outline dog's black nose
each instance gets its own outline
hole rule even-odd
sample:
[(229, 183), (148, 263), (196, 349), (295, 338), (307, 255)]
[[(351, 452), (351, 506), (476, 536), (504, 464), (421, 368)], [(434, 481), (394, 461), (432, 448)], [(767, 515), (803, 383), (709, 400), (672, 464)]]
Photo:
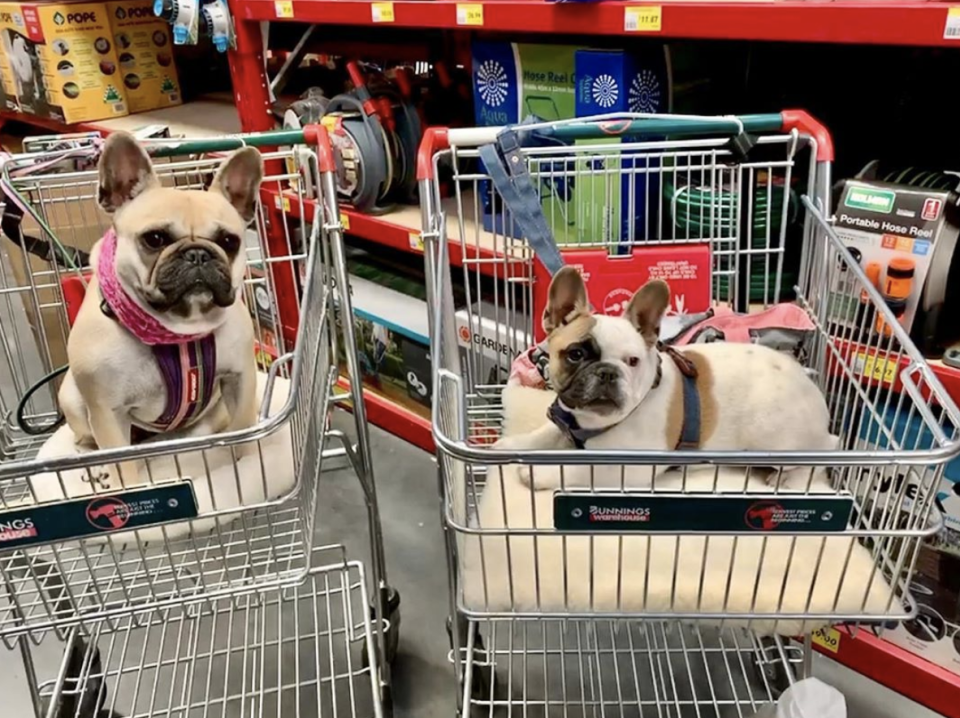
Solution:
[(182, 254), (184, 260), (192, 264), (199, 265), (205, 264), (213, 259), (213, 255), (206, 249), (202, 247), (192, 247), (185, 250)]
[(619, 377), (619, 371), (614, 367), (604, 366), (597, 369), (596, 374), (599, 380), (604, 383), (616, 383)]

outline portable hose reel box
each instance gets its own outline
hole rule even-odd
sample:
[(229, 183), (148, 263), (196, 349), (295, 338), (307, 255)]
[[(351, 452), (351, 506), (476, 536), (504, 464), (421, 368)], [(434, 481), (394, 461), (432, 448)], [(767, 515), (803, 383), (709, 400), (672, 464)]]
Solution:
[[(877, 172), (876, 164), (870, 164), (859, 176), (895, 177), (905, 182), (915, 182), (915, 186), (875, 180), (856, 179), (843, 182), (834, 216), (837, 233), (877, 287), (921, 351), (928, 357), (940, 357), (948, 346), (960, 340), (960, 265), (957, 248), (960, 231), (960, 213), (957, 177), (943, 173), (928, 173), (915, 171)], [(903, 290), (895, 297), (886, 290), (895, 283)], [(870, 326), (868, 332), (884, 331), (882, 326)], [(902, 280), (903, 266), (909, 270)]]

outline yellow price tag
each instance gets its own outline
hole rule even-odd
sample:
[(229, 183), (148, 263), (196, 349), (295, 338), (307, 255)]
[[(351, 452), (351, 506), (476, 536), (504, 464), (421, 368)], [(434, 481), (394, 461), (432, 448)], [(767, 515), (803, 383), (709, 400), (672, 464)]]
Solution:
[(836, 629), (832, 627), (826, 627), (814, 631), (812, 635), (812, 642), (817, 645), (833, 653), (837, 653), (839, 649), (841, 636), (840, 632)]
[(342, 226), (343, 231), (350, 231), (350, 219), (348, 215), (341, 212), (340, 215), (340, 222)]
[(408, 237), (409, 241), (409, 245), (411, 249), (422, 252), (424, 251), (424, 244), (421, 235), (417, 233), (411, 232)]
[(625, 6), (624, 26), (625, 32), (660, 32), (662, 29), (662, 6), (640, 5), (638, 6)]
[(461, 3), (457, 5), (456, 14), (457, 25), (470, 26), (483, 26), (484, 22), (483, 5), (471, 3), (467, 4)]
[(294, 14), (292, 0), (275, 0), (275, 10), (277, 18), (293, 18)]
[(943, 38), (949, 40), (960, 40), (960, 7), (950, 7), (948, 11), (944, 28)]
[(881, 381), (885, 383), (891, 384), (895, 381), (898, 364), (895, 360), (881, 359), (874, 355), (867, 355), (860, 352), (857, 356), (858, 361), (857, 364), (862, 367), (860, 372), (862, 376), (868, 377), (876, 381)]
[(373, 23), (392, 23), (395, 21), (394, 2), (376, 2), (371, 5), (372, 19)]

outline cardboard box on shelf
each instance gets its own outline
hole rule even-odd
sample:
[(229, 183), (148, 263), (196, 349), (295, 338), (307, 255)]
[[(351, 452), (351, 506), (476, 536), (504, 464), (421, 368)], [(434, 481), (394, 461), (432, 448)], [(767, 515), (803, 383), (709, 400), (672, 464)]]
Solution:
[[(940, 245), (955, 246), (958, 228), (948, 221), (946, 210), (951, 193), (878, 182), (850, 180), (845, 183), (835, 215), (837, 234), (868, 274), (876, 277), (882, 295), (891, 281), (897, 284), (897, 296), (888, 300), (898, 317), (900, 324), (916, 338), (922, 338), (928, 330), (915, 321), (924, 290), (932, 296), (943, 295), (951, 263), (951, 257), (944, 256), (941, 261), (932, 261)], [(856, 321), (856, 311), (837, 300), (832, 311), (836, 320)], [(897, 281), (892, 274), (902, 267), (910, 276)], [(879, 325), (870, 331), (883, 331), (882, 319), (878, 319)]]
[[(577, 171), (576, 183), (573, 189), (580, 234), (592, 242), (599, 242), (626, 251), (633, 242), (657, 239), (657, 218), (660, 200), (660, 159), (649, 156), (624, 157), (621, 151), (613, 151), (606, 155), (599, 153), (585, 157)], [(665, 45), (651, 44), (635, 50), (578, 50), (575, 55), (576, 117), (586, 117), (610, 113), (665, 113), (670, 111), (672, 94), (669, 48)], [(578, 145), (619, 143), (615, 136), (597, 140), (579, 141)]]
[[(33, 72), (28, 58), (19, 49), (19, 44), (24, 40), (17, 40), (23, 33), (23, 17), (16, 5), (6, 3), (0, 3), (0, 109), (15, 111), (19, 111), (20, 106), (17, 94), (18, 81), (14, 73), (19, 72), (28, 78)], [(19, 51), (15, 56), (13, 47), (16, 40)]]
[(183, 104), (176, 67), (173, 60), (173, 46), (168, 22), (153, 15), (153, 0), (119, 0), (107, 3), (119, 64), (119, 69), (131, 114)]
[[(574, 75), (576, 46), (480, 41), (472, 43), (472, 64), (475, 119), (478, 126), (496, 126), (517, 124), (529, 116), (548, 121), (573, 118), (575, 113), (575, 88)], [(541, 193), (543, 212), (558, 242), (575, 241), (577, 224), (573, 199), (573, 181), (558, 175), (555, 180), (542, 179)], [(483, 226), (488, 231), (504, 233), (502, 204), (494, 205), (489, 182), (484, 181), (481, 187), (483, 202)], [(560, 168), (560, 172), (567, 175), (571, 171)]]
[(69, 124), (119, 117), (128, 114), (128, 107), (119, 71), (118, 61), (106, 6), (100, 3), (72, 2), (32, 2), (7, 5), (13, 22), (3, 26), (3, 49), (9, 53), (19, 111), (44, 117)]
[(919, 613), (915, 619), (898, 624), (883, 634), (886, 640), (951, 671), (960, 674), (960, 557), (941, 552), (924, 545), (920, 552), (911, 592), (919, 607)]

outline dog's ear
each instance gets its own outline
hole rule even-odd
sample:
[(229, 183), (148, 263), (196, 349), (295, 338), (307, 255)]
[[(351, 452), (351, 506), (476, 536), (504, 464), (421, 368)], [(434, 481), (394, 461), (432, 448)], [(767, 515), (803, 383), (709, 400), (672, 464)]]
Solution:
[(570, 321), (578, 315), (589, 313), (589, 305), (585, 285), (579, 271), (572, 267), (566, 266), (560, 269), (552, 279), (548, 293), (548, 302), (543, 314), (542, 325), (548, 335), (560, 326)]
[(253, 219), (260, 185), (263, 177), (263, 162), (259, 151), (249, 146), (236, 151), (224, 161), (218, 170), (209, 190), (218, 192), (224, 196), (236, 209), (245, 222), (249, 222)]
[(160, 184), (154, 171), (149, 156), (131, 135), (125, 132), (114, 132), (108, 137), (104, 145), (98, 165), (99, 180), (98, 201), (105, 212), (112, 213), (144, 191)]
[(638, 290), (631, 299), (623, 315), (637, 328), (649, 345), (658, 342), (661, 321), (670, 303), (670, 292), (668, 284), (661, 280), (651, 280)]

